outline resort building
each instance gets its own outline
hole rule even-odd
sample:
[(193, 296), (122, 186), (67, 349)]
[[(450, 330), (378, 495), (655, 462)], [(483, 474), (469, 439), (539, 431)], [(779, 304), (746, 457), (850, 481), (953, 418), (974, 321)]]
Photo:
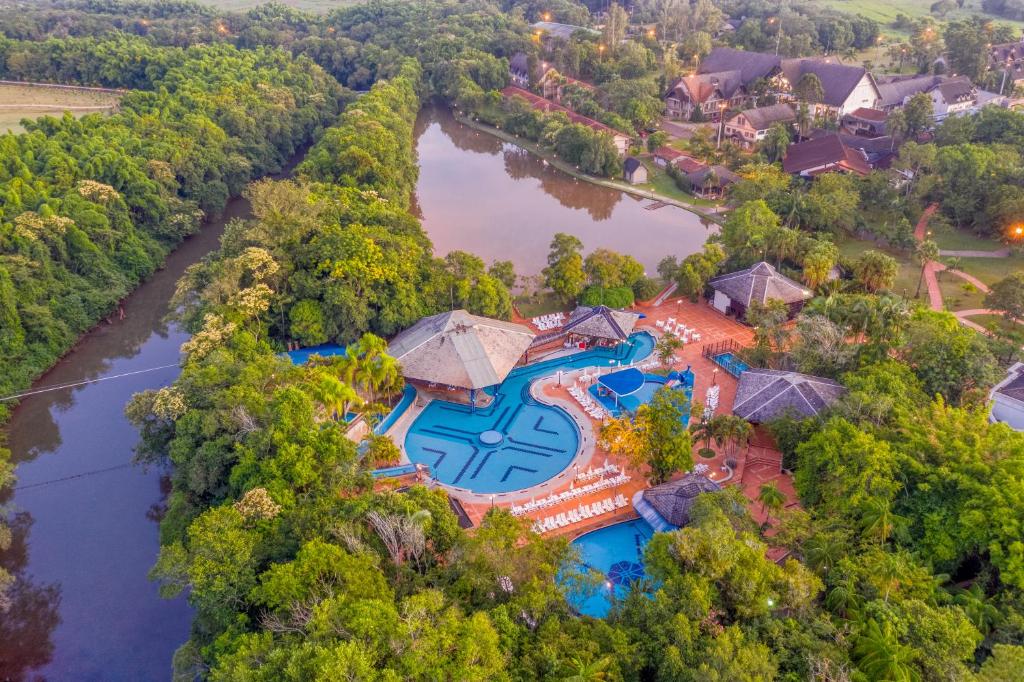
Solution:
[(781, 60), (780, 72), (775, 81), (780, 93), (790, 93), (803, 79), (812, 75), (817, 77), (822, 87), (822, 97), (820, 102), (809, 103), (813, 114), (837, 120), (846, 114), (861, 108), (875, 108), (881, 99), (878, 87), (871, 73), (862, 67), (842, 64), (829, 58), (798, 58)]
[(712, 73), (690, 75), (679, 78), (671, 84), (665, 98), (667, 114), (673, 118), (692, 120), (698, 117), (711, 120), (718, 120), (725, 110), (742, 106), (748, 97), (739, 71), (724, 71)]
[(575, 86), (594, 92), (597, 90), (592, 84), (562, 74), (553, 68), (545, 68), (543, 74), (538, 80), (538, 84), (544, 97), (555, 101), (561, 103), (563, 97), (567, 86)]
[(750, 149), (763, 140), (770, 129), (777, 123), (790, 127), (796, 122), (796, 115), (792, 107), (787, 102), (769, 106), (747, 109), (727, 120), (724, 125), (724, 134), (737, 140), (742, 147)]
[(752, 302), (765, 303), (769, 300), (780, 300), (788, 306), (790, 320), (797, 315), (807, 301), (813, 297), (813, 292), (798, 283), (779, 273), (768, 262), (760, 262), (747, 269), (718, 276), (709, 280), (708, 285), (713, 291), (712, 306), (720, 312), (734, 315), (739, 320), (744, 320), (746, 313)]
[(628, 157), (624, 163), (624, 178), (631, 184), (642, 184), (648, 182), (648, 174), (647, 169), (641, 161), (635, 157)]
[(991, 407), (990, 414), (990, 422), (1003, 422), (1015, 430), (1024, 431), (1024, 363), (1018, 362), (1010, 366), (1006, 378), (994, 387), (990, 394)]
[(887, 113), (883, 110), (871, 108), (860, 108), (843, 116), (841, 122), (842, 126), (852, 134), (873, 137), (885, 135), (886, 127)]
[(842, 132), (837, 133), (833, 131), (821, 129), (816, 129), (811, 131), (808, 137), (812, 140), (832, 136), (837, 136), (842, 144), (849, 150), (860, 152), (870, 169), (890, 167), (892, 160), (898, 153), (900, 147), (892, 137), (888, 135), (873, 136), (873, 137)]
[(1002, 72), (1000, 83), (999, 94), (1011, 94), (1015, 87), (1024, 83), (1024, 34), (1020, 41), (993, 45), (989, 46), (989, 69)]
[(509, 62), (509, 72), (510, 82), (514, 85), (521, 88), (528, 89), (531, 87), (531, 79), (530, 58), (526, 53), (518, 52), (512, 56)]
[(867, 175), (871, 168), (863, 152), (846, 144), (838, 133), (826, 133), (820, 137), (788, 146), (783, 161), (783, 170), (787, 173), (809, 177), (828, 172), (852, 173), (858, 175)]
[(634, 497), (633, 504), (637, 512), (655, 531), (664, 532), (671, 531), (686, 526), (690, 520), (690, 511), (697, 497), (702, 493), (719, 491), (722, 486), (700, 473), (691, 472), (677, 480), (661, 484), (639, 492)]
[(580, 306), (573, 311), (565, 324), (559, 332), (566, 336), (569, 343), (581, 347), (617, 345), (627, 340), (632, 332), (641, 314), (626, 311), (616, 310), (603, 305), (594, 307)]
[[(395, 337), (389, 345), (388, 353), (400, 362), (404, 379), (420, 388), (466, 394), (469, 402), (474, 402), (478, 390), (501, 384), (534, 341), (535, 335), (527, 326), (473, 315), (464, 310), (455, 310), (424, 318)], [(449, 401), (463, 396), (446, 396)]]
[(846, 393), (847, 389), (833, 380), (787, 371), (751, 368), (740, 374), (732, 413), (753, 423), (766, 423), (788, 414), (799, 418), (814, 417)]
[(662, 168), (666, 168), (671, 165), (676, 167), (685, 173), (694, 171), (705, 165), (685, 153), (668, 146), (662, 146), (655, 150), (653, 154), (654, 164)]

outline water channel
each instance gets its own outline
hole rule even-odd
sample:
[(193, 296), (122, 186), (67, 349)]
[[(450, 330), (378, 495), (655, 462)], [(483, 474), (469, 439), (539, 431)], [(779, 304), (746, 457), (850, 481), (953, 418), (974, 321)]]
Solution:
[[(191, 610), (184, 599), (162, 600), (146, 577), (158, 552), (158, 523), (169, 487), (166, 472), (131, 465), (137, 433), (123, 416), (123, 407), (134, 392), (169, 385), (179, 373), (175, 366), (36, 395), (21, 401), (7, 428), (7, 440), (17, 467), (18, 486), (0, 498), (0, 504), (11, 504), (16, 514), (13, 545), (0, 559), (18, 578), (14, 609), (0, 616), (0, 680), (156, 680), (169, 678), (172, 652), (188, 638)], [(421, 169), (416, 206), (439, 255), (457, 248), (480, 254), (486, 261), (509, 259), (526, 275), (541, 270), (552, 234), (561, 230), (578, 234), (588, 249), (603, 246), (636, 256), (651, 271), (665, 254), (685, 255), (699, 249), (709, 231), (695, 215), (673, 208), (644, 210), (648, 202), (572, 179), (517, 148), (460, 125), (445, 109), (427, 107), (416, 126)], [(124, 314), (98, 326), (37, 383), (37, 387), (60, 385), (176, 364), (186, 332), (164, 320), (175, 283), (186, 267), (216, 248), (227, 219), (248, 216), (248, 203), (238, 198), (229, 204), (222, 219), (208, 224), (167, 259), (166, 266), (125, 301)]]

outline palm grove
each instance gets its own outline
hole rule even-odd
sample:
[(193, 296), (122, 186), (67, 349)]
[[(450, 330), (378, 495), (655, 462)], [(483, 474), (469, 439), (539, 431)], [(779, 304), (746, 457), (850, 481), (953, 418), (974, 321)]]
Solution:
[[(5, 351), (28, 367), (18, 386), (44, 367), (198, 223), (199, 211), (214, 212), (254, 178), (277, 169), (305, 140), (317, 139), (292, 180), (248, 184), (255, 218), (228, 226), (220, 250), (187, 272), (175, 299), (191, 331), (181, 376), (172, 387), (137, 395), (127, 412), (142, 432), (141, 460), (174, 462), (174, 482), (154, 576), (168, 595), (186, 590), (197, 611), (191, 638), (174, 657), (176, 675), (217, 679), (573, 679), (814, 680), (1012, 679), (1024, 661), (1024, 565), (1019, 529), (1024, 521), (1024, 439), (985, 417), (984, 396), (1007, 349), (960, 327), (951, 316), (921, 310), (893, 287), (892, 265), (875, 252), (843, 264), (834, 239), (844, 231), (869, 230), (893, 244), (908, 239), (909, 220), (925, 201), (940, 197), (948, 219), (983, 230), (1000, 225), (1002, 197), (1017, 185), (1020, 115), (1001, 112), (937, 131), (935, 144), (908, 147), (898, 162), (917, 171), (915, 183), (896, 190), (877, 175), (860, 181), (830, 175), (806, 188), (766, 164), (747, 167), (719, 241), (680, 262), (667, 257), (658, 271), (696, 298), (716, 270), (770, 259), (822, 293), (790, 329), (772, 306), (750, 309), (757, 331), (751, 361), (837, 377), (851, 390), (824, 418), (771, 424), (795, 477), (804, 510), (780, 510), (770, 490), (761, 494), (775, 521), (770, 537), (752, 522), (736, 490), (700, 496), (685, 530), (656, 536), (647, 549), (648, 593), (634, 592), (605, 621), (575, 617), (563, 591), (592, 589), (564, 540), (544, 540), (498, 509), (472, 535), (462, 532), (441, 493), (415, 487), (404, 493), (374, 493), (369, 470), (393, 457), (393, 444), (376, 439), (360, 454), (332, 415), (383, 399), (400, 385), (380, 338), (451, 304), (502, 318), (511, 312), (506, 269), (459, 252), (439, 260), (408, 207), (417, 174), (411, 129), (421, 100), (436, 95), (487, 110), (489, 91), (504, 84), (504, 57), (531, 44), (526, 24), (545, 9), (586, 21), (583, 6), (376, 2), (316, 18), (275, 7), (222, 17), (235, 26), (236, 46), (168, 47), (168, 43), (216, 39), (218, 15), (194, 6), (114, 3), (94, 21), (99, 37), (0, 43), (6, 75), (135, 87), (115, 117), (39, 121), (26, 135), (4, 137), (1, 295)], [(601, 254), (585, 259), (570, 238), (553, 248), (551, 273), (569, 274), (563, 296), (628, 296), (645, 286), (629, 262)], [(325, 363), (297, 368), (275, 355), (286, 339), (311, 344), (330, 339), (349, 343), (350, 353)], [(671, 471), (688, 466), (689, 455), (639, 440), (628, 447)], [(110, 37), (106, 15), (146, 17), (149, 38)], [(45, 30), (45, 20), (8, 16), (2, 24), (11, 36)], [(372, 89), (334, 117), (346, 94), (333, 78)], [(696, 438), (743, 439), (737, 426), (723, 423)], [(764, 558), (769, 545), (791, 551), (782, 566)], [(854, 277), (830, 285), (828, 274), (837, 263)], [(689, 435), (666, 431), (664, 441), (677, 445)], [(257, 45), (284, 43), (297, 57)]]

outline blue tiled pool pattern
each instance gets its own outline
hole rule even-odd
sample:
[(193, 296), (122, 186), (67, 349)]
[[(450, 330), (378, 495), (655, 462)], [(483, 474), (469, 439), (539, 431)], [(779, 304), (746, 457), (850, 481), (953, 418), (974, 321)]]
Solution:
[(734, 377), (738, 378), (742, 373), (749, 369), (749, 365), (730, 352), (726, 352), (714, 356), (713, 360)]
[(608, 365), (610, 360), (624, 364), (648, 356), (654, 348), (654, 339), (648, 333), (638, 333), (614, 349), (594, 349), (518, 368), (493, 392), (494, 400), (485, 409), (437, 400), (430, 403), (411, 426), (405, 440), (405, 451), (411, 462), (427, 464), (435, 478), (443, 483), (484, 494), (508, 492), (534, 486), (556, 476), (568, 466), (578, 451), (580, 436), (577, 426), (563, 409), (538, 403), (529, 394), (529, 386), (535, 378), (554, 375), (558, 371)]
[(587, 595), (576, 595), (573, 599), (573, 606), (582, 614), (599, 618), (605, 617), (610, 610), (612, 599), (621, 599), (627, 595), (632, 583), (644, 578), (643, 551), (654, 532), (644, 520), (635, 520), (616, 524), (584, 534), (571, 543), (579, 549), (582, 563), (585, 570), (598, 573), (602, 577), (600, 581), (601, 586), (595, 593)]

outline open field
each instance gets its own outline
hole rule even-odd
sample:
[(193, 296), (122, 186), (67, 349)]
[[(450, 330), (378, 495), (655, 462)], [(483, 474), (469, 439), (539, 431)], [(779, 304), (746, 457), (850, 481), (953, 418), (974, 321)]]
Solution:
[(120, 99), (119, 94), (94, 90), (53, 88), (44, 86), (0, 84), (0, 132), (23, 132), (20, 122), (24, 118), (34, 119), (45, 115), (60, 116), (65, 111), (69, 111), (77, 117), (89, 113), (108, 112), (116, 107)]
[(859, 14), (875, 20), (882, 24), (883, 33), (891, 33), (891, 24), (899, 13), (913, 18), (931, 17), (940, 22), (948, 20), (967, 18), (973, 15), (983, 15), (1000, 23), (1018, 27), (1024, 27), (1024, 23), (983, 13), (980, 0), (967, 0), (962, 8), (949, 13), (943, 19), (932, 15), (929, 10), (935, 0), (901, 0), (897, 3), (890, 0), (815, 0), (819, 4), (852, 14)]
[[(336, 9), (358, 4), (361, 0), (278, 0), (281, 4), (301, 10), (316, 13), (326, 13)], [(247, 10), (266, 3), (270, 0), (202, 0), (203, 4), (209, 5), (225, 11), (236, 11)]]

